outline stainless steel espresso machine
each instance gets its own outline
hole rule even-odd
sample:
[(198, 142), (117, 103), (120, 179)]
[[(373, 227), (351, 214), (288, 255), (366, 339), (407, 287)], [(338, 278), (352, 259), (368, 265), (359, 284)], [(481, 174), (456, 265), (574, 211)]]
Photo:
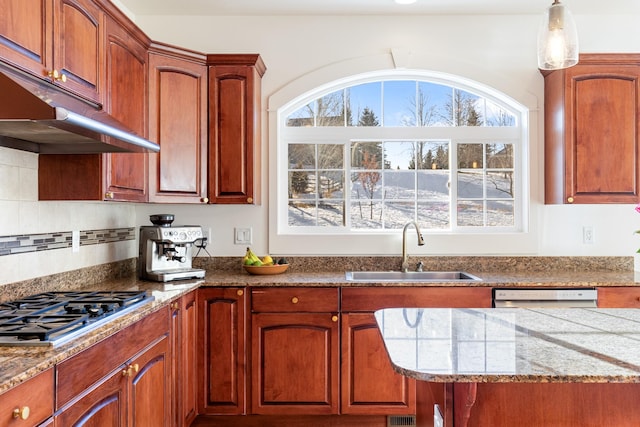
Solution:
[(205, 270), (192, 268), (193, 246), (199, 242), (206, 241), (201, 226), (171, 226), (175, 216), (169, 214), (150, 215), (151, 222), (155, 225), (140, 227), (139, 256), (138, 264), (140, 278), (156, 281), (165, 282), (174, 280), (196, 278), (204, 278)]

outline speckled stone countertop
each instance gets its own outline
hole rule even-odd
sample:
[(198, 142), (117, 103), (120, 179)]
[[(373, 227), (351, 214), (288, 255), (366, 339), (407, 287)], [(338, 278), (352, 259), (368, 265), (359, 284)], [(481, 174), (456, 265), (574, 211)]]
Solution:
[(375, 315), (391, 360), (398, 372), (418, 380), (434, 382), (574, 382), (585, 383), (640, 382), (640, 354), (637, 350), (640, 340), (640, 309), (598, 309), (594, 308), (548, 309), (412, 309), (394, 308), (379, 310)]
[(555, 286), (559, 287), (586, 286), (638, 286), (640, 278), (633, 270), (633, 257), (432, 257), (425, 260), (425, 271), (440, 271), (463, 270), (478, 276), (483, 280), (476, 282), (429, 282), (399, 283), (349, 282), (345, 279), (345, 271), (356, 270), (400, 270), (400, 257), (289, 257), (290, 267), (284, 274), (269, 276), (252, 276), (243, 270), (238, 257), (214, 257), (194, 260), (194, 266), (207, 269), (206, 279), (198, 281), (182, 281), (165, 284), (136, 279), (136, 260), (132, 259), (0, 286), (0, 302), (13, 300), (41, 292), (73, 290), (145, 290), (156, 298), (153, 302), (56, 348), (12, 347), (0, 347), (0, 393), (28, 379), (165, 306), (172, 300), (200, 286), (267, 287), (300, 286), (326, 287), (367, 286), (453, 286), (516, 287)]
[(152, 302), (141, 307), (130, 313), (116, 318), (102, 326), (64, 344), (53, 347), (0, 347), (0, 393), (28, 379), (100, 341), (143, 318), (151, 313), (164, 307), (172, 300), (200, 286), (203, 281), (183, 281), (178, 284), (168, 285), (138, 280), (134, 278), (108, 280), (102, 283), (89, 286), (83, 286), (81, 290), (144, 290), (155, 298)]
[(493, 272), (476, 272), (471, 269), (466, 271), (477, 276), (482, 280), (476, 281), (453, 281), (443, 280), (424, 282), (400, 282), (350, 281), (346, 280), (344, 272), (336, 273), (303, 273), (287, 272), (277, 275), (251, 275), (242, 272), (238, 273), (232, 272), (207, 273), (203, 286), (263, 286), (272, 287), (295, 286), (338, 286), (342, 287), (351, 286), (403, 286), (436, 287), (440, 286), (473, 287), (493, 287), (497, 286), (506, 287), (579, 287), (636, 286), (640, 284), (640, 273), (631, 271), (623, 272), (619, 271), (581, 272), (507, 272), (503, 273)]

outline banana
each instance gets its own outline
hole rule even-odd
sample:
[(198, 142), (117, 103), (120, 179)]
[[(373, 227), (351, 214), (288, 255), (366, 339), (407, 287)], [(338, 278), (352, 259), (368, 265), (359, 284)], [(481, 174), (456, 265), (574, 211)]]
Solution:
[(243, 259), (243, 263), (246, 265), (252, 265), (259, 266), (263, 264), (261, 260), (253, 253), (249, 247), (247, 247), (247, 250), (244, 258)]
[(251, 265), (253, 264), (253, 260), (251, 258), (251, 252), (250, 248), (247, 248), (247, 250), (244, 257), (243, 257), (242, 261), (244, 265)]

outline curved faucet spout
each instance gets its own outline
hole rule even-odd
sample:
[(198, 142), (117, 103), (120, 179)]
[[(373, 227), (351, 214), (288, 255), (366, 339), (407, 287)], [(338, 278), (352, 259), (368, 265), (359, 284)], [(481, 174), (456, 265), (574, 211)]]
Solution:
[(415, 227), (417, 234), (417, 242), (419, 246), (424, 246), (424, 240), (419, 228), (415, 221), (411, 221), (406, 224), (403, 229), (402, 255), (402, 272), (408, 272), (408, 257), (406, 249), (406, 234), (408, 228), (412, 225)]

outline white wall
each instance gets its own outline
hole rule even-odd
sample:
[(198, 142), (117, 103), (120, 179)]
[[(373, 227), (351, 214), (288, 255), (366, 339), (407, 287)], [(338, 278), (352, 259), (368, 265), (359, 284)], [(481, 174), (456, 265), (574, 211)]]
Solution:
[[(412, 53), (410, 59), (442, 71), (452, 72), (494, 87), (520, 100), (533, 99), (538, 108), (533, 114), (542, 117), (543, 81), (536, 67), (535, 43), (540, 16), (437, 16), (381, 17), (377, 16), (235, 17), (138, 16), (134, 19), (152, 39), (209, 53), (260, 53), (268, 68), (263, 80), (263, 128), (264, 142), (262, 187), (264, 203), (260, 206), (206, 206), (144, 205), (104, 202), (37, 202), (37, 155), (0, 148), (0, 235), (137, 226), (148, 223), (148, 215), (154, 213), (174, 213), (177, 217), (176, 224), (199, 224), (211, 229), (212, 241), (208, 249), (215, 256), (232, 256), (244, 254), (245, 245), (233, 245), (233, 227), (253, 227), (253, 248), (259, 253), (268, 252), (269, 194), (269, 150), (274, 148), (266, 110), (269, 98), (297, 80), (335, 64), (388, 54), (391, 48), (402, 48)], [(587, 206), (545, 206), (542, 202), (542, 119), (531, 129), (532, 231), (537, 235), (537, 247), (523, 252), (544, 255), (632, 255), (640, 244), (640, 237), (632, 233), (640, 227), (640, 218), (631, 205)], [(137, 248), (135, 241), (121, 244), (96, 245), (74, 254), (64, 249), (23, 255), (0, 256), (1, 283), (5, 283), (136, 256)], [(576, 16), (582, 52), (640, 52), (640, 16), (581, 16)], [(596, 242), (591, 246), (582, 244), (582, 225), (594, 226)], [(468, 254), (494, 253), (494, 248), (472, 248)], [(443, 248), (428, 244), (423, 253), (436, 253)], [(399, 247), (395, 240), (389, 243), (393, 254)], [(460, 253), (468, 250), (463, 239), (459, 243)]]
[[(37, 154), (0, 147), (0, 236), (14, 236), (24, 234), (30, 234), (131, 227), (135, 225), (135, 205), (122, 203), (92, 202), (38, 202)], [(75, 253), (69, 248), (0, 256), (0, 285), (104, 263), (136, 257), (138, 250), (136, 241), (125, 241), (116, 243), (82, 246), (79, 252)]]
[[(632, 255), (640, 244), (640, 236), (634, 236), (633, 231), (640, 228), (640, 215), (634, 212), (632, 205), (584, 206), (547, 206), (543, 204), (542, 148), (543, 80), (537, 69), (535, 54), (536, 37), (540, 16), (524, 15), (520, 16), (417, 16), (398, 17), (358, 16), (255, 17), (137, 16), (136, 21), (153, 39), (209, 53), (239, 52), (261, 54), (267, 66), (263, 88), (265, 151), (274, 151), (274, 131), (270, 129), (266, 110), (270, 97), (310, 75), (344, 62), (388, 54), (393, 47), (410, 51), (409, 67), (412, 61), (435, 70), (455, 73), (499, 89), (528, 106), (533, 98), (531, 140), (531, 231), (537, 235), (537, 247), (532, 250), (526, 244), (521, 252), (542, 255)], [(213, 230), (212, 252), (221, 255), (241, 255), (245, 246), (232, 244), (233, 227), (253, 226), (254, 246), (260, 253), (268, 251), (268, 197), (262, 206), (163, 207), (158, 209), (179, 213), (179, 222), (200, 223)], [(576, 16), (582, 52), (640, 52), (640, 16), (581, 16)], [(423, 254), (463, 252), (472, 254), (501, 252), (495, 249), (466, 245), (464, 239), (456, 241), (459, 251), (447, 245), (425, 245)], [(582, 244), (582, 226), (593, 226), (595, 234), (595, 244)], [(266, 152), (263, 161), (263, 194), (268, 195), (269, 157)], [(158, 207), (141, 206), (138, 210), (138, 220), (145, 223), (147, 214), (157, 211)], [(389, 246), (397, 249), (397, 239), (393, 239)]]

